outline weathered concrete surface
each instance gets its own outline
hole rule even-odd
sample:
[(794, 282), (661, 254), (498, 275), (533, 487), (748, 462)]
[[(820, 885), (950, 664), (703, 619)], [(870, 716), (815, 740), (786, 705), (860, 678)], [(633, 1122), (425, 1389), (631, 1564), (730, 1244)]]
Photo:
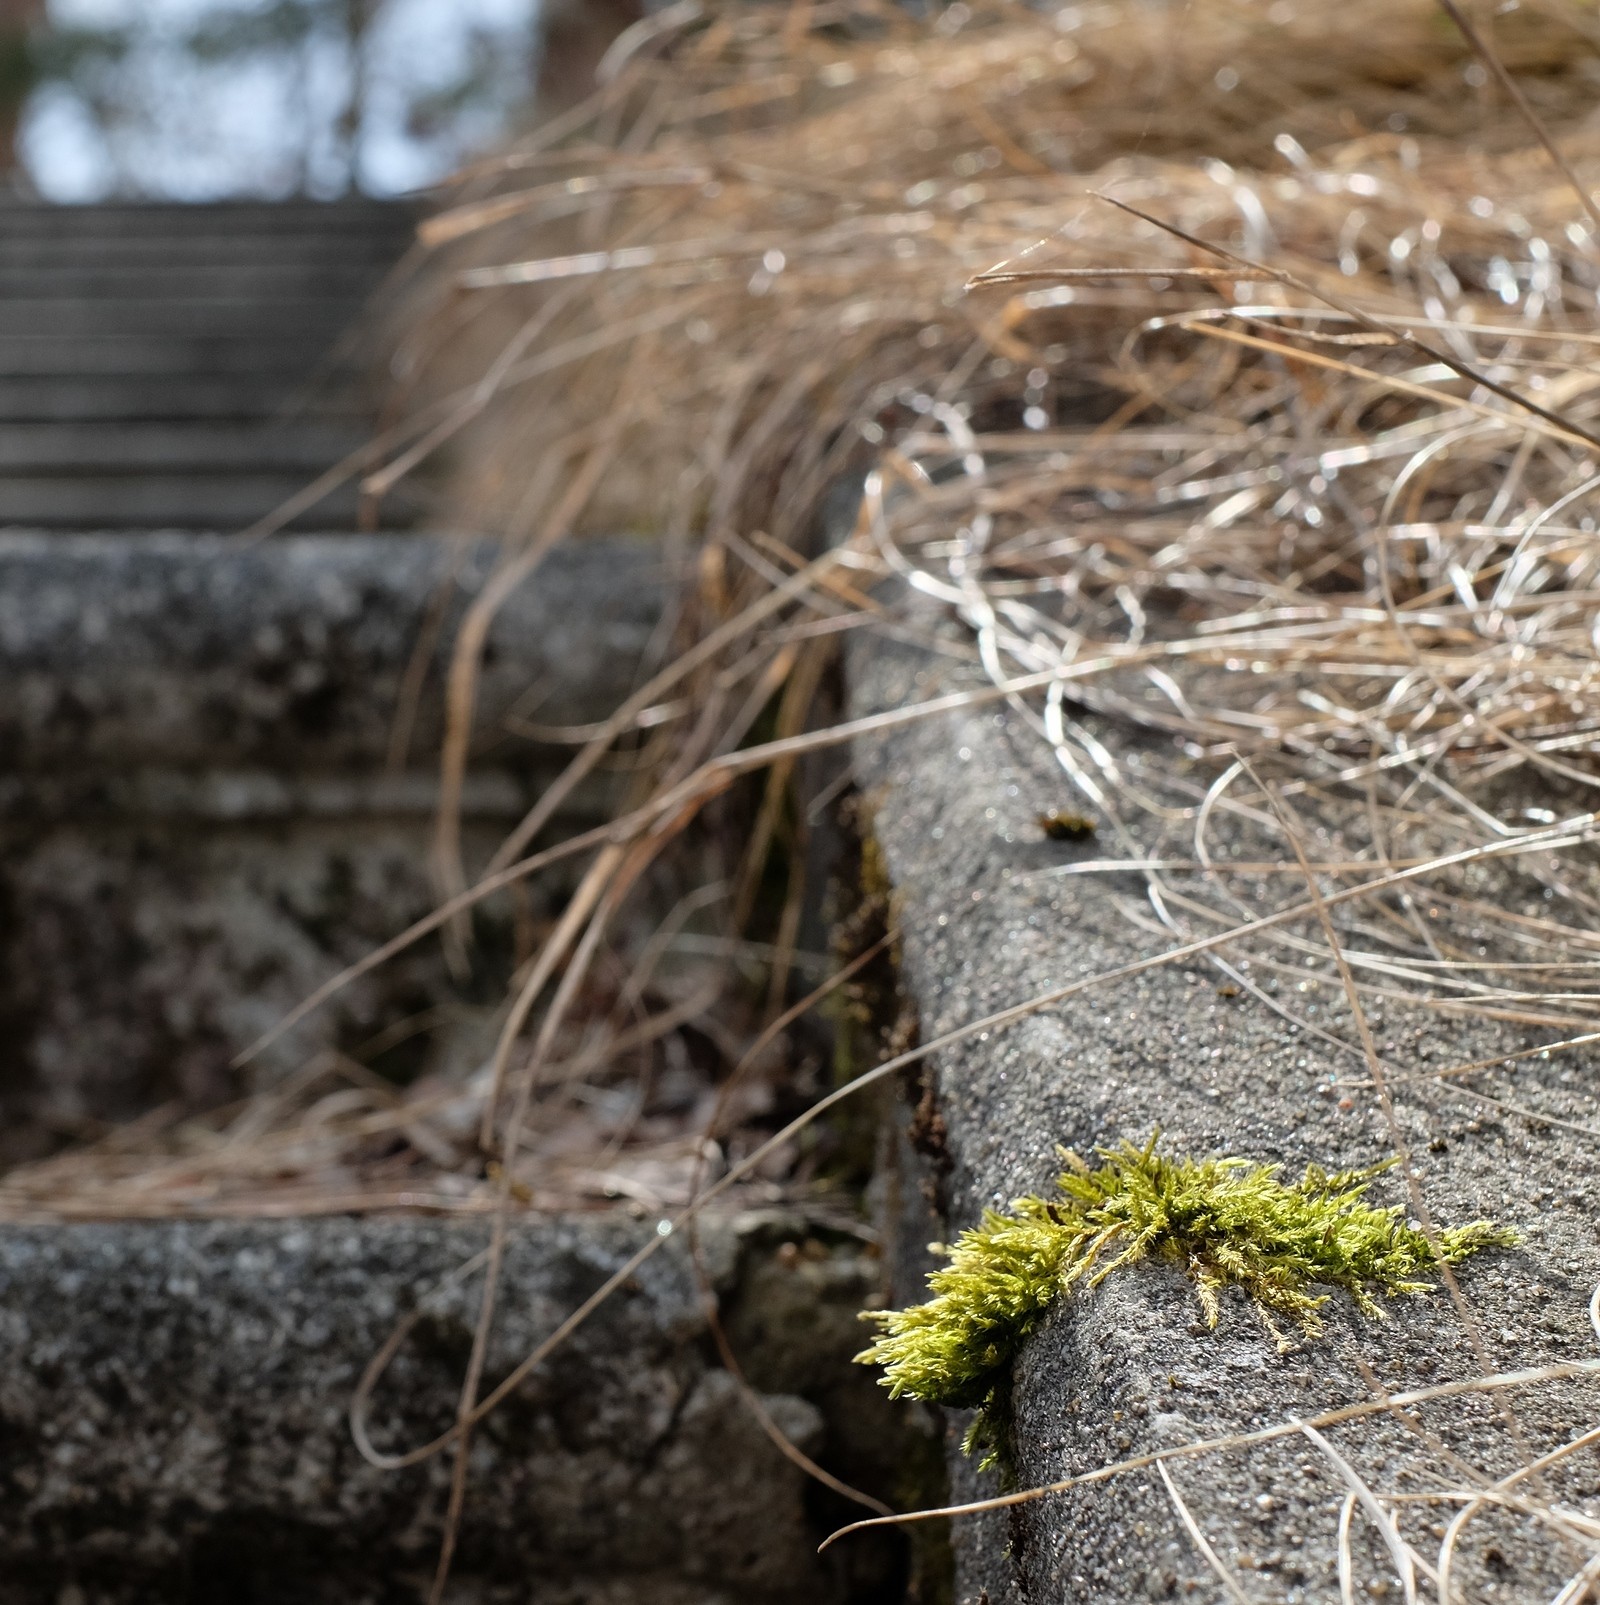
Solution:
[[(393, 1219), (9, 1228), (0, 1239), (0, 1594), (6, 1605), (79, 1600), (87, 1605), (411, 1601), (424, 1593), (439, 1537), (450, 1468), (444, 1457), (396, 1474), (374, 1468), (355, 1451), (345, 1414), (359, 1374), (400, 1315), (483, 1245), (488, 1226)], [(819, 1561), (814, 1546), (838, 1515), (766, 1437), (713, 1355), (685, 1244), (675, 1240), (484, 1424), (476, 1439), (454, 1601), (556, 1601), (568, 1605), (713, 1605), (890, 1601), (904, 1579), (900, 1545)], [(780, 1427), (829, 1466), (884, 1487), (909, 1453), (904, 1421), (848, 1362), (860, 1336), (854, 1312), (873, 1297), (878, 1271), (860, 1245), (792, 1218), (738, 1217), (705, 1232), (702, 1252), (726, 1302), (737, 1348)], [(487, 1376), (496, 1380), (611, 1272), (655, 1225), (592, 1217), (519, 1222), (508, 1257)], [(382, 1449), (412, 1447), (449, 1425), (477, 1306), (477, 1282), (440, 1297), (395, 1361), (372, 1410), (374, 1438)], [(775, 1278), (779, 1303), (800, 1316), (800, 1331), (761, 1330), (739, 1290), (759, 1281), (758, 1305), (769, 1307)]]
[[(435, 903), (427, 858), (436, 807), (444, 661), (465, 610), (493, 570), (497, 553), (489, 544), (410, 536), (295, 536), (249, 546), (193, 535), (79, 536), (0, 534), (0, 1160), (20, 1158), (168, 1099), (207, 1104), (248, 1088), (228, 1066), (234, 1053), (332, 973), (390, 938)], [(629, 690), (669, 586), (648, 543), (622, 540), (577, 544), (557, 552), (507, 599), (488, 638), (473, 757), (462, 802), (468, 868), (483, 861), (568, 751), (532, 741), (506, 727), (508, 714), (563, 725), (606, 715)], [(513, 907), (503, 900), (480, 920), (481, 982), (465, 990), (447, 975), (436, 946), (422, 946), (353, 988), (261, 1071), (267, 1074), (327, 1042), (350, 1052), (398, 1020), (447, 1004), (451, 1018), (387, 1069), (403, 1075), (473, 1063), (511, 958)], [(414, 654), (431, 639), (438, 644), (419, 683), (407, 757), (387, 761)], [(592, 791), (577, 797), (562, 828), (591, 820), (604, 798)], [(563, 890), (558, 875), (522, 911), (537, 921)]]
[[(226, 537), (180, 534), (68, 535), (12, 532), (0, 534), (0, 759), (10, 813), (22, 806), (33, 774), (77, 769), (284, 766), (291, 780), (327, 769), (381, 768), (388, 755), (403, 682), (419, 645), (442, 641), (422, 688), (409, 750), (431, 761), (442, 730), (441, 668), (465, 609), (494, 569), (500, 550), (491, 542), (435, 536), (295, 535), (243, 546)], [(647, 541), (597, 540), (563, 546), (507, 597), (488, 636), (476, 729), (485, 738), (498, 732), (512, 708), (544, 724), (580, 723), (609, 715), (626, 690), (663, 605), (665, 577)]]
[[(1339, 1167), (1374, 1162), (1392, 1150), (1369, 1092), (1345, 1108), (1327, 1083), (1353, 1066), (1256, 1004), (1219, 995), (1216, 974), (1191, 964), (1096, 988), (1001, 1032), (941, 1054), (929, 1070), (942, 1130), (942, 1165), (927, 1169), (926, 1193), (948, 1204), (948, 1231), (974, 1224), (980, 1209), (1053, 1184), (1057, 1143), (1081, 1150), (1162, 1128), (1170, 1148)], [(1114, 900), (1141, 903), (1138, 875), (1055, 878), (1034, 873), (1105, 849), (1043, 840), (1035, 815), (1070, 800), (1049, 751), (1007, 714), (986, 710), (916, 726), (861, 746), (856, 765), (902, 904), (904, 983), (920, 1011), (924, 1038), (1167, 945), (1130, 925)], [(1367, 1378), (1392, 1390), (1475, 1374), (1478, 1364), (1447, 1299), (1399, 1301), (1389, 1322), (1367, 1322), (1336, 1294), (1324, 1339), (1280, 1358), (1242, 1298), (1228, 1297), (1217, 1333), (1199, 1327), (1192, 1289), (1175, 1270), (1140, 1267), (1064, 1304), (1025, 1349), (1016, 1374), (1015, 1447), (1020, 1484), (1038, 1485), (1159, 1446), (1260, 1426), (1373, 1396)], [(1599, 1175), (1595, 1145), (1578, 1134), (1484, 1111), (1435, 1083), (1406, 1085), (1399, 1117), (1423, 1165), (1429, 1203), (1443, 1223), (1493, 1215), (1526, 1234), (1521, 1248), (1479, 1256), (1458, 1272), (1494, 1366), (1507, 1369), (1594, 1355), (1585, 1306), (1600, 1271), (1593, 1212)], [(1224, 1597), (1151, 1471), (995, 1516), (956, 1523), (957, 1599), (965, 1605)], [(1179, 1463), (1174, 1480), (1218, 1551), (1256, 1600), (1337, 1600), (1335, 1537), (1342, 1487), (1309, 1441)], [(1523, 1389), (1513, 1402), (1524, 1451), (1493, 1405), (1481, 1399), (1422, 1408), (1422, 1421), (1482, 1472), (1499, 1475), (1593, 1422), (1600, 1399), (1595, 1383)], [(1583, 1558), (1504, 1519), (1470, 1527), (1460, 1577), (1477, 1600), (1549, 1600)], [(1386, 1055), (1403, 1070), (1472, 1059), (1523, 1044), (1516, 1031), (1387, 1008), (1378, 1027)], [(1418, 1492), (1435, 1458), (1397, 1423), (1373, 1421), (1333, 1437), (1380, 1492)], [(949, 689), (950, 668), (896, 647), (871, 645), (853, 657), (857, 712)], [(1583, 1123), (1567, 1077), (1591, 1078), (1594, 1058), (1566, 1055), (1522, 1073), (1523, 1097)], [(1356, 1587), (1365, 1598), (1400, 1590), (1370, 1527), (1356, 1518)], [(1428, 1553), (1456, 1506), (1406, 1507), (1406, 1527)], [(1591, 1499), (1600, 1487), (1593, 1459), (1573, 1464), (1546, 1492)], [(957, 1497), (995, 1491), (951, 1449)], [(920, 1297), (919, 1277), (900, 1274), (897, 1300)], [(913, 1250), (933, 1231), (910, 1210)], [(1101, 722), (1096, 733), (1126, 747), (1127, 735)]]

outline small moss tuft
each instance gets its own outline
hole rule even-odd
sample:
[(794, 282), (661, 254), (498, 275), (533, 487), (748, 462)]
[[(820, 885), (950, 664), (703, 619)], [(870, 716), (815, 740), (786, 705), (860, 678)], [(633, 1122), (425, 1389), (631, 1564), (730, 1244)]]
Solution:
[[(980, 1411), (963, 1447), (986, 1450), (985, 1465), (997, 1459), (1012, 1357), (1055, 1299), (1079, 1283), (1091, 1289), (1120, 1268), (1151, 1257), (1184, 1268), (1193, 1280), (1208, 1325), (1217, 1326), (1220, 1289), (1237, 1284), (1247, 1292), (1281, 1352), (1290, 1345), (1274, 1316), (1293, 1322), (1309, 1338), (1322, 1331), (1317, 1284), (1345, 1289), (1368, 1317), (1384, 1315), (1376, 1296), (1427, 1293), (1436, 1255), (1426, 1235), (1405, 1222), (1401, 1207), (1376, 1208), (1363, 1201), (1369, 1183), (1390, 1164), (1329, 1174), (1311, 1165), (1297, 1184), (1279, 1181), (1279, 1166), (1232, 1158), (1170, 1158), (1156, 1153), (1156, 1133), (1142, 1149), (1128, 1142), (1099, 1152), (1099, 1169), (1066, 1151), (1056, 1199), (1021, 1198), (1009, 1214), (992, 1211), (944, 1252), (950, 1263), (930, 1276), (931, 1300), (904, 1310), (864, 1313), (883, 1333), (857, 1360), (883, 1366), (890, 1394)], [(1453, 1263), (1484, 1247), (1511, 1245), (1516, 1237), (1507, 1229), (1480, 1220), (1439, 1234), (1443, 1257)]]

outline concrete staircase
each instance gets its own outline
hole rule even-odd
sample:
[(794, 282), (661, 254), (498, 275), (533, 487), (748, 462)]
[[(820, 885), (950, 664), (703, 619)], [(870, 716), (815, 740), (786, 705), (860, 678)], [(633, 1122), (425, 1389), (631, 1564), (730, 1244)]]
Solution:
[[(425, 875), (375, 869), (373, 845), (398, 829), (396, 863), (421, 862), (434, 789), (426, 758), (382, 777), (397, 680), (441, 580), (468, 594), (494, 561), (491, 553), (446, 555), (443, 543), (384, 530), (357, 534), (357, 490), (349, 485), (293, 521), (305, 534), (243, 545), (234, 539), (371, 437), (376, 421), (365, 346), (351, 334), (413, 235), (410, 207), (357, 202), (63, 207), (0, 204), (0, 910), (0, 948), (10, 959), (0, 987), (0, 1165), (39, 1151), (94, 1120), (119, 1119), (173, 1093), (206, 1102), (236, 1089), (218, 1070), (231, 1054), (214, 1011), (273, 993), (263, 977), (319, 968), (356, 933), (350, 914), (328, 923), (294, 904), (297, 874), (323, 887), (350, 856), (412, 902), (430, 897)], [(523, 791), (501, 778), (488, 787), (500, 815), (517, 815)], [(175, 917), (207, 957), (174, 969)], [(267, 967), (250, 986), (231, 961), (252, 947)], [(306, 799), (334, 787), (332, 813)]]
[[(0, 1170), (150, 1110), (222, 1103), (406, 1020), (442, 1017), (414, 1063), (371, 1062), (389, 1076), (471, 1071), (492, 1043), (505, 976), (465, 992), (430, 946), (413, 949), (244, 1075), (232, 1054), (322, 980), (433, 906), (427, 854), (436, 804), (443, 662), (469, 601), (497, 569), (497, 547), (435, 533), (357, 532), (354, 494), (320, 503), (293, 532), (250, 543), (234, 538), (369, 436), (374, 418), (340, 342), (409, 238), (404, 208), (346, 204), (0, 208)], [(3, 1224), (0, 1253), (0, 1605), (174, 1605), (193, 1600), (421, 1602), (439, 1540), (449, 1460), (390, 1475), (357, 1456), (344, 1412), (358, 1377), (396, 1318), (482, 1246), (483, 1223), (368, 1217)], [(898, 1541), (819, 1562), (814, 1545), (838, 1518), (764, 1434), (714, 1353), (687, 1253), (674, 1242), (481, 1435), (451, 1605), (539, 1599), (557, 1605), (837, 1605), (900, 1597)], [(555, 555), (500, 609), (488, 647), (462, 825), (468, 861), (480, 865), (564, 755), (519, 733), (517, 714), (557, 725), (603, 717), (628, 692), (666, 601), (658, 551), (636, 541), (587, 541)], [(887, 1490), (911, 1440), (851, 1356), (879, 1271), (859, 1242), (786, 1215), (709, 1225), (701, 1246), (766, 1414), (811, 1451)], [(640, 1242), (661, 1242), (654, 1225), (601, 1214), (517, 1223), (490, 1366), (502, 1375)], [(469, 1283), (433, 1305), (378, 1408), (383, 1443), (433, 1434), (451, 1411), (478, 1294)], [(487, 910), (478, 949), (508, 968), (513, 947), (506, 911)], [(594, 822), (606, 799), (581, 791), (554, 828)], [(553, 918), (563, 888), (541, 883), (526, 917)], [(773, 1327), (762, 1312), (776, 1283), (793, 1318)]]
[[(399, 261), (411, 237), (413, 212), (393, 202), (348, 201), (336, 203), (56, 206), (9, 203), (0, 208), (0, 525), (60, 529), (242, 529), (265, 516), (371, 434), (370, 398), (339, 344), (382, 279)], [(347, 487), (298, 521), (299, 527), (351, 527), (357, 515), (356, 491)]]
[[(236, 540), (372, 430), (354, 374), (330, 356), (409, 236), (403, 209), (343, 204), (0, 209), (0, 1170), (153, 1109), (216, 1106), (409, 1020), (436, 1023), (400, 1043), (409, 1059), (364, 1058), (379, 1075), (467, 1074), (486, 1060), (515, 947), (509, 907), (482, 910), (478, 987), (462, 987), (432, 944), (404, 952), (244, 1073), (232, 1054), (317, 985), (433, 907), (427, 849), (437, 806), (444, 664), (463, 614), (502, 559), (494, 541), (355, 529), (355, 499), (322, 503), (295, 534)], [(0, 1605), (178, 1605), (212, 1599), (302, 1605), (422, 1601), (445, 1513), (448, 1456), (394, 1474), (358, 1457), (345, 1411), (359, 1375), (401, 1314), (436, 1289), (376, 1409), (379, 1441), (425, 1440), (447, 1421), (471, 1339), (478, 1287), (452, 1283), (486, 1237), (483, 1223), (388, 1216), (27, 1222), (11, 1214), (0, 1243)], [(675, 1240), (478, 1435), (451, 1605), (889, 1605), (905, 1596), (905, 1545), (895, 1537), (817, 1560), (817, 1540), (843, 1517), (772, 1444), (715, 1352), (687, 1250)], [(856, 1237), (784, 1211), (708, 1221), (699, 1248), (765, 1416), (848, 1479), (889, 1494), (940, 1452), (930, 1420), (891, 1406), (851, 1357), (880, 1268)], [(583, 541), (555, 554), (500, 609), (488, 640), (461, 817), (465, 856), (479, 866), (568, 753), (534, 741), (520, 720), (575, 725), (605, 716), (632, 686), (669, 594), (652, 541)], [(501, 1376), (641, 1243), (664, 1244), (653, 1221), (593, 1213), (517, 1221), (489, 1365)], [(580, 787), (553, 830), (599, 821), (609, 794)], [(533, 887), (525, 918), (553, 921), (564, 896), (559, 878)]]

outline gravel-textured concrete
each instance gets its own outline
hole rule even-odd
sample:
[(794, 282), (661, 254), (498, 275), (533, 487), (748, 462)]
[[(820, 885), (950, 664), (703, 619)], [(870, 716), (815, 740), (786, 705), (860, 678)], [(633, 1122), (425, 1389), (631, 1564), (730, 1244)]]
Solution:
[[(0, 533), (0, 1161), (22, 1157), (170, 1099), (203, 1106), (251, 1088), (229, 1066), (234, 1054), (334, 972), (390, 938), (436, 902), (428, 867), (443, 716), (443, 668), (464, 612), (495, 568), (493, 545), (422, 536), (291, 536), (247, 547), (222, 538), (175, 534), (54, 535)], [(489, 634), (462, 814), (467, 865), (481, 864), (571, 749), (534, 742), (506, 727), (509, 714), (560, 726), (604, 717), (630, 690), (669, 586), (654, 548), (641, 540), (599, 540), (562, 547), (508, 596)], [(483, 985), (467, 993), (448, 976), (436, 945), (416, 949), (349, 991), (259, 1069), (268, 1077), (326, 1043), (353, 1050), (399, 1020), (447, 1004), (448, 1022), (408, 1046), (400, 1075), (473, 1066), (509, 967), (511, 908), (502, 900), (480, 920)], [(389, 755), (414, 656), (434, 648), (417, 688), (410, 742), (398, 764)], [(560, 876), (538, 886), (525, 915), (542, 918), (563, 893)], [(574, 797), (561, 826), (591, 821), (602, 797), (592, 790)]]
[[(345, 1415), (360, 1372), (401, 1314), (483, 1245), (488, 1226), (393, 1219), (13, 1228), (0, 1235), (0, 1600), (9, 1605), (180, 1605), (184, 1602), (404, 1602), (420, 1598), (436, 1552), (449, 1474), (447, 1457), (398, 1473), (373, 1468), (356, 1453)], [(672, 1241), (477, 1433), (454, 1599), (594, 1605), (824, 1605), (895, 1598), (898, 1547), (819, 1561), (816, 1541), (840, 1517), (766, 1437), (713, 1354), (684, 1243)], [(735, 1343), (775, 1422), (830, 1465), (887, 1487), (908, 1449), (902, 1420), (848, 1362), (878, 1273), (859, 1245), (772, 1215), (736, 1218), (705, 1232), (704, 1255), (728, 1307)], [(519, 1223), (507, 1259), (487, 1377), (497, 1379), (616, 1267), (655, 1225), (594, 1217)], [(394, 1362), (372, 1412), (379, 1447), (412, 1447), (449, 1425), (477, 1306), (477, 1283), (441, 1297)], [(793, 1319), (763, 1327), (760, 1311), (779, 1308)]]
[[(1057, 1143), (1082, 1150), (1161, 1127), (1171, 1148), (1340, 1167), (1384, 1158), (1390, 1143), (1369, 1092), (1344, 1101), (1327, 1084), (1356, 1068), (1245, 996), (1229, 996), (1206, 965), (1192, 962), (1095, 988), (1013, 1026), (940, 1055), (930, 1069), (945, 1154), (927, 1189), (948, 1204), (950, 1231), (974, 1223), (980, 1209), (1053, 1184)], [(905, 985), (920, 1011), (923, 1038), (1171, 944), (1134, 926), (1118, 906), (1138, 908), (1144, 887), (1138, 875), (1055, 877), (1039, 872), (1107, 849), (1045, 840), (1035, 815), (1072, 801), (1047, 749), (1009, 714), (987, 708), (861, 743), (856, 769), (902, 903)], [(1329, 1303), (1327, 1335), (1280, 1357), (1241, 1297), (1226, 1297), (1219, 1331), (1204, 1330), (1189, 1283), (1173, 1269), (1143, 1267), (1063, 1304), (1026, 1348), (1016, 1372), (1015, 1445), (1020, 1483), (1035, 1486), (1159, 1446), (1270, 1424), (1392, 1390), (1473, 1374), (1478, 1363), (1447, 1298), (1401, 1301), (1386, 1322), (1363, 1321), (1341, 1294)], [(1433, 1084), (1409, 1085), (1399, 1115), (1424, 1168), (1427, 1199), (1443, 1223), (1494, 1215), (1524, 1233), (1523, 1247), (1480, 1256), (1459, 1271), (1493, 1365), (1506, 1369), (1594, 1355), (1585, 1304), (1600, 1271), (1594, 1220), (1596, 1145), (1577, 1133), (1489, 1112)], [(958, 1597), (965, 1605), (1224, 1597), (1151, 1470), (955, 1527)], [(1298, 1438), (1271, 1449), (1181, 1462), (1172, 1474), (1203, 1529), (1254, 1600), (1337, 1600), (1335, 1536), (1343, 1488), (1313, 1444)], [(1592, 1381), (1526, 1389), (1513, 1398), (1514, 1428), (1483, 1398), (1423, 1407), (1420, 1422), (1480, 1470), (1498, 1476), (1593, 1421), (1600, 1393)], [(1493, 1516), (1469, 1527), (1460, 1576), (1476, 1600), (1548, 1600), (1582, 1558)], [(1476, 1058), (1523, 1042), (1513, 1030), (1388, 1008), (1379, 1023), (1385, 1055), (1402, 1070)], [(1380, 1493), (1418, 1493), (1437, 1459), (1399, 1423), (1373, 1421), (1333, 1437)], [(862, 645), (851, 662), (858, 713), (950, 688), (950, 668), (897, 646)], [(1593, 1076), (1593, 1057), (1566, 1055), (1522, 1074), (1521, 1094), (1551, 1110), (1578, 1109), (1569, 1078)], [(1358, 1598), (1400, 1593), (1372, 1528), (1357, 1516), (1354, 1549)], [(1407, 1507), (1406, 1528), (1427, 1551), (1456, 1506)], [(1563, 1497), (1593, 1497), (1599, 1487), (1592, 1458), (1553, 1483)], [(952, 1451), (957, 1496), (995, 1490)], [(1129, 736), (1101, 723), (1101, 738), (1126, 746)]]
[[(225, 537), (166, 533), (69, 535), (10, 532), (0, 534), (0, 757), (8, 814), (24, 807), (31, 776), (75, 770), (282, 767), (295, 776), (385, 764), (405, 676), (419, 647), (439, 643), (416, 710), (411, 753), (433, 757), (442, 731), (441, 673), (461, 617), (496, 565), (494, 544), (439, 536), (294, 535), (245, 546)], [(488, 736), (515, 705), (524, 717), (547, 724), (579, 723), (607, 716), (625, 694), (663, 604), (665, 577), (647, 541), (597, 540), (564, 545), (508, 596), (488, 637), (476, 727)]]

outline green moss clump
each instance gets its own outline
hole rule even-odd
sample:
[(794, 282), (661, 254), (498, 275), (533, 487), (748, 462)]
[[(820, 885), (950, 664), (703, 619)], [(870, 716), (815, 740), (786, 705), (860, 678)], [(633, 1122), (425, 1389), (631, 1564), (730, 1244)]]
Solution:
[[(1393, 1163), (1329, 1174), (1312, 1165), (1295, 1185), (1279, 1181), (1279, 1166), (1232, 1158), (1174, 1159), (1156, 1153), (1156, 1133), (1142, 1149), (1128, 1142), (1096, 1152), (1104, 1163), (1097, 1169), (1065, 1150), (1057, 1199), (1021, 1198), (1009, 1214), (992, 1211), (944, 1252), (950, 1263), (930, 1276), (931, 1300), (904, 1310), (864, 1313), (883, 1333), (857, 1360), (883, 1367), (890, 1394), (980, 1411), (963, 1447), (987, 1449), (986, 1465), (997, 1457), (1013, 1356), (1052, 1303), (1076, 1284), (1094, 1288), (1115, 1270), (1151, 1258), (1182, 1267), (1194, 1281), (1206, 1321), (1214, 1328), (1220, 1316), (1219, 1290), (1232, 1284), (1244, 1288), (1281, 1351), (1290, 1345), (1273, 1318), (1281, 1316), (1312, 1338), (1322, 1330), (1317, 1284), (1343, 1288), (1369, 1317), (1384, 1315), (1376, 1295), (1424, 1294), (1436, 1257), (1426, 1235), (1405, 1222), (1401, 1207), (1374, 1208), (1363, 1200), (1371, 1179)], [(1440, 1234), (1442, 1256), (1453, 1263), (1482, 1248), (1514, 1243), (1512, 1231), (1481, 1220)]]

